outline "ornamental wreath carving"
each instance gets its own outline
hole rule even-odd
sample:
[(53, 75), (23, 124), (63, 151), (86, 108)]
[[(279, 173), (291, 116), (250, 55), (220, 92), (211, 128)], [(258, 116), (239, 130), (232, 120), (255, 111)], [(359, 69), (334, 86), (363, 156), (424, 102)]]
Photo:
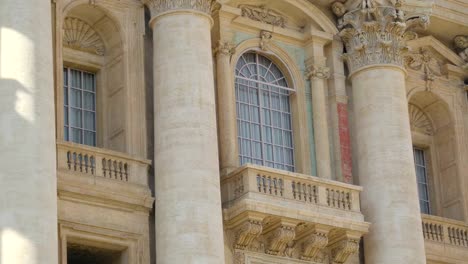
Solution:
[(262, 5), (257, 7), (258, 6), (246, 5), (240, 5), (239, 8), (241, 9), (242, 15), (243, 17), (247, 17), (250, 19), (264, 23), (284, 28), (286, 25), (286, 19), (279, 13), (273, 10), (266, 8)]
[(405, 56), (405, 67), (415, 70), (424, 72), (424, 79), (426, 83), (426, 90), (431, 90), (433, 82), (437, 79), (435, 78), (442, 76), (442, 68), (441, 64), (435, 57), (431, 51), (427, 48), (420, 48), (418, 52), (409, 54)]

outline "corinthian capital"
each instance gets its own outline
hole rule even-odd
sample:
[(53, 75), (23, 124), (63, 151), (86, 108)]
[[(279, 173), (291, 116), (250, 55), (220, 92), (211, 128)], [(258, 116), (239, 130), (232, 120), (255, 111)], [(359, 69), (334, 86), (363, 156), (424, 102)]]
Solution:
[(330, 76), (330, 68), (325, 66), (320, 66), (312, 65), (307, 68), (306, 73), (307, 78), (314, 79), (328, 79)]
[(215, 2), (214, 0), (143, 0), (143, 3), (147, 5), (150, 8), (152, 16), (155, 17), (162, 13), (174, 10), (193, 10), (201, 12), (208, 14), (211, 14), (212, 7)]
[(424, 15), (406, 15), (402, 10), (402, 0), (397, 0), (395, 6), (386, 6), (378, 5), (372, 0), (363, 0), (357, 9), (345, 13), (343, 17), (339, 19), (338, 27), (341, 29), (340, 35), (346, 46), (346, 51), (345, 58), (350, 69), (351, 73), (363, 67), (372, 65), (391, 64), (403, 67), (403, 54), (406, 49), (406, 45), (404, 36), (406, 32), (415, 27), (427, 27), (429, 20), (428, 16)]

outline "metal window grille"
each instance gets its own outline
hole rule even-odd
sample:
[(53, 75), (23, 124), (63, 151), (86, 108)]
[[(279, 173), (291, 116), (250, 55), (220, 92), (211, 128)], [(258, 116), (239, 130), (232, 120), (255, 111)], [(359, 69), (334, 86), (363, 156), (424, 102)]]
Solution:
[(416, 174), (418, 187), (419, 200), (420, 204), (421, 212), (426, 214), (430, 214), (430, 205), (428, 187), (427, 172), (427, 168), (424, 149), (413, 148), (414, 154), (414, 158)]
[(242, 55), (236, 66), (235, 77), (236, 104), (238, 133), (239, 155), (241, 165), (248, 163), (256, 164), (291, 171), (295, 171), (294, 158), (294, 152), (290, 96), (294, 90), (288, 87), (286, 78), (277, 66), (266, 57), (256, 53), (249, 52)]
[(75, 69), (68, 68), (64, 68), (63, 72), (64, 82), (63, 86), (64, 90), (64, 140), (92, 146), (96, 146), (96, 81), (95, 74)]

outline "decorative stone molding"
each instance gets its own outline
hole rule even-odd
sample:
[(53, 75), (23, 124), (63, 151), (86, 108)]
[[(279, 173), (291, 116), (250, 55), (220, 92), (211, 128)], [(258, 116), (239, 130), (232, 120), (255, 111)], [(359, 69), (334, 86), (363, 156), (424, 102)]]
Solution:
[(468, 70), (468, 36), (459, 35), (454, 38), (454, 42), (456, 50), (461, 58), (463, 59), (466, 64), (463, 67), (463, 68)]
[(286, 24), (286, 19), (279, 13), (273, 10), (267, 8), (263, 5), (258, 6), (246, 5), (240, 5), (239, 7), (241, 10), (243, 18), (244, 17), (246, 17), (255, 21), (257, 21), (275, 26), (282, 27), (280, 28), (285, 28)]
[(268, 50), (271, 42), (272, 36), (272, 32), (263, 30), (260, 33), (260, 43), (259, 45), (261, 50), (266, 51)]
[(339, 241), (333, 245), (332, 245), (331, 249), (331, 253), (332, 259), (334, 264), (342, 264), (346, 262), (349, 256), (358, 252), (359, 248), (359, 240), (350, 238), (346, 238), (344, 239)]
[(328, 232), (324, 232), (316, 231), (309, 235), (303, 243), (302, 248), (302, 252), (301, 259), (304, 260), (310, 261), (321, 262), (320, 255), (321, 251), (327, 246), (328, 242)]
[(405, 56), (404, 60), (405, 62), (405, 66), (410, 69), (424, 72), (424, 79), (426, 83), (426, 90), (430, 90), (432, 88), (432, 84), (436, 79), (438, 77), (442, 76), (442, 67), (441, 63), (435, 57), (431, 50), (427, 48), (420, 48), (417, 53), (411, 53)]
[(412, 104), (409, 104), (408, 109), (409, 107), (409, 112), (411, 129), (414, 131), (420, 132), (427, 135), (433, 135), (433, 129), (432, 124), (430, 120), (426, 114), (418, 107)]
[(230, 56), (234, 54), (236, 50), (235, 49), (235, 45), (232, 43), (228, 41), (219, 40), (216, 46), (213, 51), (215, 55), (216, 54), (220, 54), (228, 56)]
[(309, 79), (326, 79), (330, 78), (330, 68), (325, 66), (320, 66), (312, 65), (308, 67), (306, 71), (306, 77)]
[(64, 22), (63, 29), (63, 45), (70, 48), (100, 55), (104, 55), (105, 51), (105, 47), (104, 43), (102, 39), (92, 27), (84, 21), (77, 18), (67, 17)]
[(288, 244), (289, 243), (293, 241), (295, 237), (295, 226), (293, 225), (281, 224), (280, 226), (276, 228), (273, 233), (269, 240), (268, 248), (266, 253), (267, 253), (271, 255), (275, 255), (284, 256), (285, 251)]
[(336, 1), (331, 4), (332, 11), (336, 16), (341, 17), (345, 14), (347, 10), (343, 2), (339, 1)]
[(162, 13), (174, 10), (193, 10), (208, 14), (209, 15), (211, 14), (213, 7), (216, 1), (212, 0), (143, 0), (143, 3), (147, 5), (150, 9), (153, 18), (157, 16)]
[(249, 219), (239, 226), (239, 228), (235, 231), (236, 233), (236, 237), (235, 248), (238, 249), (245, 249), (250, 246), (250, 245), (254, 239), (261, 235), (263, 228), (262, 221), (260, 220), (253, 219)]
[[(379, 6), (372, 0), (363, 0), (358, 9), (347, 12), (343, 17), (339, 19), (338, 26), (341, 30), (339, 34), (345, 43), (347, 52), (344, 56), (352, 73), (363, 67), (373, 65), (390, 64), (403, 67), (403, 54), (407, 49), (404, 36), (405, 32), (415, 27), (427, 27), (429, 20), (428, 16), (424, 15), (406, 16), (401, 9), (402, 5), (402, 0), (397, 0), (394, 6)], [(334, 13), (341, 13), (336, 11)]]

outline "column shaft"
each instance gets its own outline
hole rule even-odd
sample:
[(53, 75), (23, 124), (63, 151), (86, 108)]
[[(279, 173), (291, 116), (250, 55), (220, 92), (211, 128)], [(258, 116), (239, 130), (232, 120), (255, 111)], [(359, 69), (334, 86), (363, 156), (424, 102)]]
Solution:
[(236, 122), (232, 121), (236, 119), (236, 103), (235, 92), (233, 88), (232, 72), (230, 62), (231, 55), (234, 51), (234, 45), (227, 42), (219, 42), (216, 53), (217, 83), (218, 113), (219, 134), (220, 138), (220, 158), (221, 172), (225, 174), (239, 167), (239, 159), (237, 155), (238, 151), (238, 146), (236, 132)]
[(153, 19), (152, 24), (154, 35), (154, 77), (155, 137), (156, 252), (158, 264), (191, 263), (218, 264), (224, 263), (224, 247), (222, 221), (216, 119), (214, 84), (210, 29), (211, 23), (209, 16), (201, 12), (184, 9), (165, 12)]
[(50, 1), (26, 0), (21, 1), (11, 0), (1, 0), (0, 5), (0, 166), (0, 263), (31, 264), (53, 264), (58, 263), (56, 161), (54, 99), (51, 9)]
[(328, 127), (328, 119), (326, 87), (325, 86), (324, 80), (316, 77), (311, 77), (311, 85), (313, 118), (314, 136), (316, 152), (317, 171), (318, 177), (331, 179), (331, 169), (330, 146)]
[(359, 182), (364, 188), (361, 197), (362, 208), (367, 220), (372, 223), (370, 233), (365, 236), (365, 251), (366, 263), (392, 264), (397, 263), (404, 263), (421, 264), (426, 263), (419, 205), (414, 164), (412, 153), (412, 145), (405, 86), (405, 74), (402, 69), (396, 67), (373, 67), (359, 71), (352, 76), (353, 96), (356, 130), (359, 171)]

